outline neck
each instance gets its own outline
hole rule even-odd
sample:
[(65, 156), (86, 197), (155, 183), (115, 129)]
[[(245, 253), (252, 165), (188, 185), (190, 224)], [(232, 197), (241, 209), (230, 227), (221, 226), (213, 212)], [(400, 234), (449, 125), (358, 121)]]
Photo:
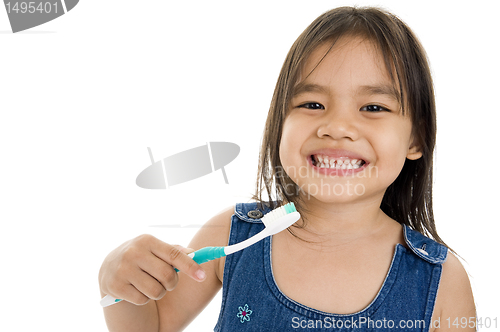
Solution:
[(389, 218), (380, 208), (381, 199), (352, 203), (329, 203), (323, 202), (312, 197), (303, 201), (304, 208), (300, 211), (303, 218), (299, 221), (298, 225), (305, 225), (304, 228), (294, 228), (293, 231), (300, 237), (306, 240), (314, 241), (329, 242), (333, 244), (340, 244), (345, 243), (371, 235), (379, 231), (388, 224)]

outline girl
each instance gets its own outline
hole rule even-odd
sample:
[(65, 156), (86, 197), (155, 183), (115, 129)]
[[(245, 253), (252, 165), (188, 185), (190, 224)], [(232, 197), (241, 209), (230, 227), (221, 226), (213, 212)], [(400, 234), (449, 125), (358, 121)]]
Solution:
[[(305, 328), (329, 331), (349, 328), (361, 330), (392, 329), (423, 331), (475, 330), (475, 308), (467, 274), (436, 232), (432, 210), (432, 161), (436, 130), (434, 98), (431, 76), (424, 51), (410, 29), (396, 17), (379, 9), (342, 7), (319, 16), (299, 37), (292, 47), (281, 70), (266, 124), (262, 146), (255, 203), (238, 204), (214, 217), (196, 235), (190, 244), (195, 250), (205, 246), (222, 246), (239, 242), (261, 231), (264, 227), (259, 218), (280, 204), (294, 202), (302, 217), (295, 225), (240, 252), (199, 266), (185, 254), (193, 250), (164, 243), (151, 236), (141, 236), (124, 244), (108, 255), (99, 274), (101, 293), (127, 300), (104, 309), (109, 331), (180, 331), (210, 302), (223, 284), (223, 301), (216, 331), (281, 331)], [(178, 275), (173, 266), (182, 271)]]

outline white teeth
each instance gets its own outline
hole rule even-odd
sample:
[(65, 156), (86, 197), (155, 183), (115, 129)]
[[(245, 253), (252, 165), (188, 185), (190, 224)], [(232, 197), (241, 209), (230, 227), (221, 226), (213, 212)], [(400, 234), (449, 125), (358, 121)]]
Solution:
[(363, 159), (350, 159), (346, 158), (340, 159), (335, 159), (335, 158), (323, 155), (314, 155), (312, 158), (315, 165), (320, 168), (346, 169), (350, 170), (352, 169), (356, 169), (360, 168), (363, 163)]

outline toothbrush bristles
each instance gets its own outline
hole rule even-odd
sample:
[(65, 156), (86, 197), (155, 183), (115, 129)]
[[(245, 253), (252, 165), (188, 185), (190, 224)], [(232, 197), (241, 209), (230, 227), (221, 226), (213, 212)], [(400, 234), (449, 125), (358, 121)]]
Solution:
[(293, 212), (297, 211), (293, 202), (292, 202), (273, 210), (265, 215), (263, 216), (261, 220), (266, 227), (267, 227), (275, 221), (279, 219), (283, 216)]

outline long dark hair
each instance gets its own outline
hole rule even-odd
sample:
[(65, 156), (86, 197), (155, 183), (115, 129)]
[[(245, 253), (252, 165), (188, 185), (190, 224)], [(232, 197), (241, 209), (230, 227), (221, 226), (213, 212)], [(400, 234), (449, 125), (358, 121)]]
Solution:
[(340, 7), (324, 13), (309, 25), (292, 46), (285, 60), (276, 85), (266, 123), (260, 153), (258, 174), (254, 199), (274, 207), (273, 199), (279, 202), (294, 202), (299, 210), (303, 207), (299, 194), (300, 189), (284, 172), (280, 161), (279, 150), (283, 126), (293, 92), (303, 66), (309, 55), (320, 45), (331, 41), (332, 45), (342, 36), (359, 36), (369, 39), (380, 49), (390, 76), (400, 92), (399, 97), (403, 113), (409, 112), (413, 126), (413, 136), (421, 149), (422, 157), (416, 160), (407, 160), (397, 179), (387, 188), (381, 204), (382, 211), (392, 218), (444, 244), (435, 227), (432, 204), (433, 154), (436, 136), (436, 122), (435, 103), (432, 79), (425, 51), (411, 29), (396, 16), (381, 9), (370, 7)]

